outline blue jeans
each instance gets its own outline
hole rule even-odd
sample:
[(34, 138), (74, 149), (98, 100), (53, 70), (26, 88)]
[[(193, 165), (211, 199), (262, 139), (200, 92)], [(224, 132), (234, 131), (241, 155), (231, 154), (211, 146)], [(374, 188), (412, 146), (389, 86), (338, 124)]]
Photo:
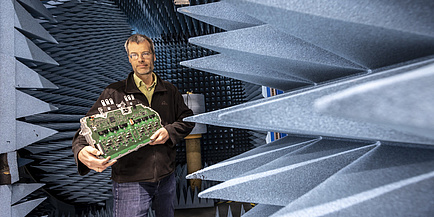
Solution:
[(152, 200), (152, 207), (155, 211), (156, 217), (174, 217), (174, 204), (173, 204), (176, 194), (176, 182), (174, 172), (172, 174), (157, 182), (142, 182), (120, 183), (113, 182), (113, 194), (114, 198), (113, 213), (113, 217), (147, 217), (149, 208)]

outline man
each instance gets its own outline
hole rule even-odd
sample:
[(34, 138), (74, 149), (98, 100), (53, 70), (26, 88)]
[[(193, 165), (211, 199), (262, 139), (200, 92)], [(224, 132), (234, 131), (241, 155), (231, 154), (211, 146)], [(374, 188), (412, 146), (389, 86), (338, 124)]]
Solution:
[(100, 154), (98, 150), (88, 145), (84, 137), (77, 132), (73, 140), (72, 148), (78, 168), (79, 174), (84, 175), (91, 170), (101, 172), (112, 165), (112, 173), (114, 202), (113, 215), (117, 217), (140, 216), (147, 216), (151, 200), (157, 217), (167, 217), (174, 216), (174, 208), (173, 201), (176, 194), (176, 183), (174, 175), (176, 151), (174, 147), (180, 140), (189, 134), (194, 127), (194, 123), (181, 121), (186, 117), (193, 115), (192, 111), (186, 106), (181, 95), (175, 86), (163, 80), (153, 72), (156, 57), (152, 40), (144, 35), (136, 34), (129, 37), (124, 45), (133, 69), (126, 79), (109, 85), (102, 93), (97, 101), (85, 116), (93, 115), (99, 113), (98, 108), (104, 108), (100, 100), (113, 99), (114, 104), (119, 104), (132, 95), (137, 102), (150, 107), (159, 113), (164, 127), (158, 130), (150, 137), (152, 142), (145, 146), (115, 161), (110, 161), (109, 157), (105, 159), (97, 158)]

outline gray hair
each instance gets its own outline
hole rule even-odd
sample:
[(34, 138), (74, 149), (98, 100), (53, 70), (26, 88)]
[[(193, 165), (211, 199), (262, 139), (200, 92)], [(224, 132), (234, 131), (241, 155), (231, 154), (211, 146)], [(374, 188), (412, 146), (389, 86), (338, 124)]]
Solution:
[(134, 34), (129, 37), (125, 43), (124, 47), (128, 55), (129, 53), (128, 46), (130, 42), (134, 42), (139, 44), (140, 43), (146, 41), (148, 41), (150, 45), (151, 52), (154, 54), (155, 53), (154, 46), (152, 39), (146, 36), (147, 35), (138, 34)]

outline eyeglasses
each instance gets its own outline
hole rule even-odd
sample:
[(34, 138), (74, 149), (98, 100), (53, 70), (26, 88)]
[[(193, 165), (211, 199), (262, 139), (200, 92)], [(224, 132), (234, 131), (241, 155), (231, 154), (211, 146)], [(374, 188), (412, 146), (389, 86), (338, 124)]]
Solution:
[[(147, 58), (152, 57), (150, 56), (154, 53), (148, 52), (143, 52), (142, 54), (141, 52), (141, 57), (143, 58)], [(139, 58), (139, 54), (135, 53), (131, 53), (130, 56), (131, 59), (136, 60)]]

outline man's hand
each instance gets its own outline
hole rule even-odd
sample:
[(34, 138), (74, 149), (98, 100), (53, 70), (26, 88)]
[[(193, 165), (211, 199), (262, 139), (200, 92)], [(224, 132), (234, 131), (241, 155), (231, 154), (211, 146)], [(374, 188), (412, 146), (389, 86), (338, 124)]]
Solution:
[(112, 166), (115, 162), (116, 164), (116, 160), (109, 162), (110, 158), (110, 156), (104, 159), (100, 159), (96, 156), (98, 156), (102, 154), (96, 149), (90, 146), (85, 146), (78, 154), (78, 159), (85, 165), (90, 169), (91, 169), (97, 172), (101, 172), (105, 170), (107, 167)]
[(163, 127), (156, 131), (150, 138), (152, 142), (149, 143), (149, 145), (164, 144), (169, 138), (169, 134), (167, 130)]

